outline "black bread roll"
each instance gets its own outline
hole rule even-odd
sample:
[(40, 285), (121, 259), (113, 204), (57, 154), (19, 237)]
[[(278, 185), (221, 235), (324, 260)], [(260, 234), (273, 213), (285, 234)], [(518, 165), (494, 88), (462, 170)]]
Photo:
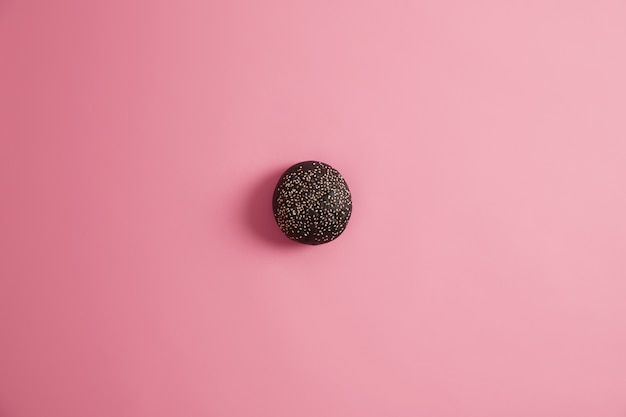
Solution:
[(352, 207), (351, 194), (346, 182), (339, 172), (329, 165), (318, 161), (304, 161), (296, 164), (287, 169), (278, 182), (273, 195), (273, 212), (279, 227), (288, 238), (303, 244), (317, 245), (329, 242), (337, 238), (345, 229), (351, 215)]

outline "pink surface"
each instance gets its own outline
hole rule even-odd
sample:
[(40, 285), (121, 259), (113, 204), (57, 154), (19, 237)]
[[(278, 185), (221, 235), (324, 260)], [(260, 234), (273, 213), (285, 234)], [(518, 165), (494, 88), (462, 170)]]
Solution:
[[(626, 415), (626, 5), (623, 0), (553, 1), (174, 1), (0, 1), (0, 417), (168, 417), (172, 416), (275, 417), (471, 417), (622, 417)], [(271, 191), (281, 171), (294, 162), (315, 158), (332, 164), (345, 175), (354, 195), (354, 213), (346, 232), (335, 242), (319, 247), (298, 246), (282, 237), (271, 216)]]

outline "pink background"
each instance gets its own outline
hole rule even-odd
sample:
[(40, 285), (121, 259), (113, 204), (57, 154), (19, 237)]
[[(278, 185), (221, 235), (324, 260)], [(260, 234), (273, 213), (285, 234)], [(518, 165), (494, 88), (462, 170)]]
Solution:
[[(529, 417), (626, 417), (626, 4), (623, 0), (335, 1), (164, 1), (0, 0), (0, 417), (169, 417), (173, 416), (266, 417)], [(354, 194), (354, 214), (346, 232), (336, 242), (318, 247), (299, 246), (282, 237), (270, 213), (271, 191), (280, 173), (292, 163), (309, 159), (328, 161), (344, 174)]]

